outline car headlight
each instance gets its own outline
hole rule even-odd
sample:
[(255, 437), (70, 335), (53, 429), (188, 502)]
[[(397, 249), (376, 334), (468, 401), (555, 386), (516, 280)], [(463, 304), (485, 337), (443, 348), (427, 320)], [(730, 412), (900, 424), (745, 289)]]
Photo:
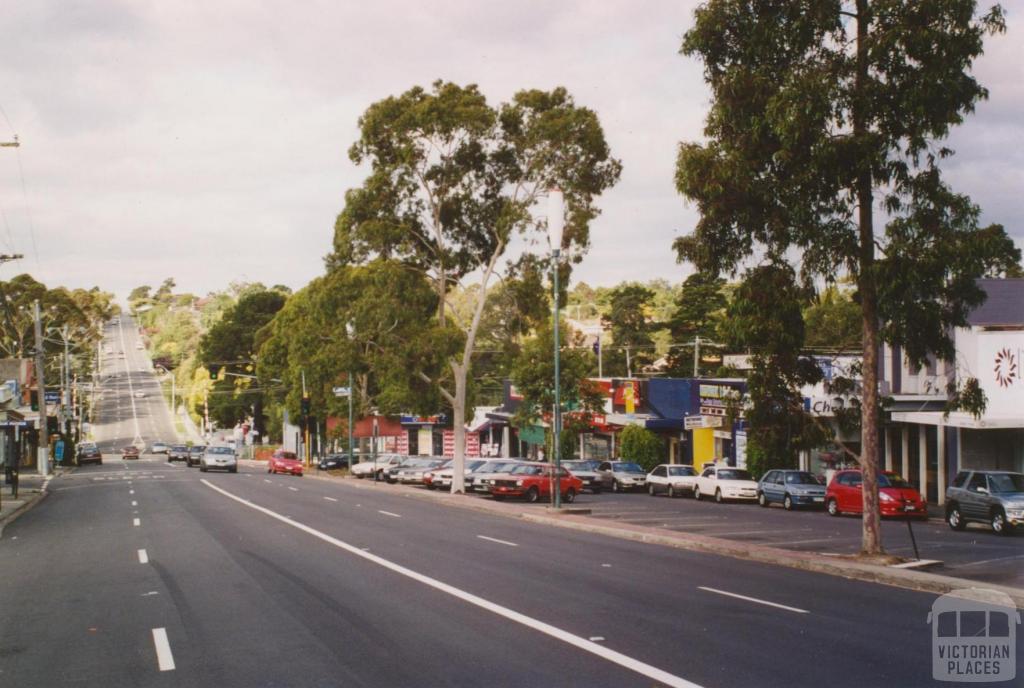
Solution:
[(522, 486), (523, 484), (523, 480), (520, 479), (516, 481), (516, 486)]

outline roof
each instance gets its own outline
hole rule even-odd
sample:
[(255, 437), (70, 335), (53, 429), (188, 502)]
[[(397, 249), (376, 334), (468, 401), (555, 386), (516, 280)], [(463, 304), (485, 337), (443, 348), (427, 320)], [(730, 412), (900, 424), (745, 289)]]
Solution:
[(987, 295), (986, 301), (973, 310), (968, 316), (968, 324), (975, 327), (1017, 325), (1024, 325), (1024, 278), (984, 278), (977, 281), (978, 286), (982, 288)]

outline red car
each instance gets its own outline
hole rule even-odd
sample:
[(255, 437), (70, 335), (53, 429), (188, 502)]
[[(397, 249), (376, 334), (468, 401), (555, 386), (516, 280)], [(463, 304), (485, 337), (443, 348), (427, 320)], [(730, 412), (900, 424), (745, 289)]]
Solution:
[[(881, 516), (912, 516), (920, 518), (927, 518), (927, 508), (919, 492), (908, 482), (898, 474), (891, 472), (881, 472), (878, 476), (880, 507)], [(841, 470), (834, 475), (826, 490), (826, 509), (831, 516), (838, 516), (844, 513), (860, 514), (863, 510), (862, 477), (860, 470)]]
[(268, 473), (283, 473), (302, 476), (304, 468), (303, 463), (299, 460), (294, 452), (278, 450), (273, 453), (268, 462)]
[(122, 459), (139, 459), (140, 455), (139, 449), (134, 446), (130, 445), (122, 448)]
[[(555, 467), (545, 463), (526, 463), (514, 467), (510, 472), (490, 480), (489, 491), (496, 500), (501, 500), (507, 497), (520, 497), (529, 502), (537, 502), (540, 498), (550, 499)], [(583, 482), (564, 468), (560, 468), (558, 482), (563, 501), (571, 503), (582, 489)]]

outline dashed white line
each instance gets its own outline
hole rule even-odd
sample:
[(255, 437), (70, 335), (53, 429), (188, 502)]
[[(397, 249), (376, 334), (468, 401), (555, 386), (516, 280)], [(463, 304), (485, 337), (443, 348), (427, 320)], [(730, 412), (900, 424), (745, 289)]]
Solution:
[(131, 502), (131, 506), (135, 507), (136, 505), (137, 507), (137, 501), (132, 500), (134, 501)]
[(264, 479), (264, 482), (272, 484), (272, 481), (268, 479)]
[(292, 491), (299, 491), (298, 488), (297, 488), (290, 486), (287, 488)]
[(140, 519), (138, 518), (134, 518), (133, 521), (133, 526), (137, 527), (141, 525)]
[(517, 543), (512, 542), (491, 537), (483, 535), (477, 535), (478, 538), (488, 541), (512, 547), (518, 547)]
[(798, 613), (805, 614), (810, 613), (805, 610), (755, 598), (708, 587), (698, 586), (698, 589), (751, 602), (782, 609)]
[(173, 657), (165, 628), (153, 628), (152, 634), (157, 656), (159, 671), (170, 671), (175, 669)]
[(401, 515), (392, 512), (380, 510), (378, 510), (378, 513), (388, 516), (397, 518), (401, 518)]
[(336, 502), (340, 501), (338, 499), (331, 497), (324, 496), (323, 499), (329, 501)]
[(697, 684), (576, 635), (503, 606), (368, 552), (233, 494), (204, 479), (200, 479), (206, 486), (235, 501), (319, 539), (338, 548), (477, 607), (527, 627), (673, 688), (702, 688)]
[(138, 549), (137, 552), (140, 565), (141, 564), (145, 564), (149, 561), (147, 553), (145, 549)]

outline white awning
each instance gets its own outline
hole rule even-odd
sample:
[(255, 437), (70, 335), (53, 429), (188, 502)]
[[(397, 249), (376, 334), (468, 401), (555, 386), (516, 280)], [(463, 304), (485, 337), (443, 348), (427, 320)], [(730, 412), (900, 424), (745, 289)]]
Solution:
[(943, 427), (953, 427), (969, 429), (1011, 429), (1024, 428), (1024, 416), (1017, 417), (1005, 416), (983, 416), (979, 419), (970, 414), (961, 412), (954, 412), (945, 417), (942, 412), (892, 412), (892, 421)]

